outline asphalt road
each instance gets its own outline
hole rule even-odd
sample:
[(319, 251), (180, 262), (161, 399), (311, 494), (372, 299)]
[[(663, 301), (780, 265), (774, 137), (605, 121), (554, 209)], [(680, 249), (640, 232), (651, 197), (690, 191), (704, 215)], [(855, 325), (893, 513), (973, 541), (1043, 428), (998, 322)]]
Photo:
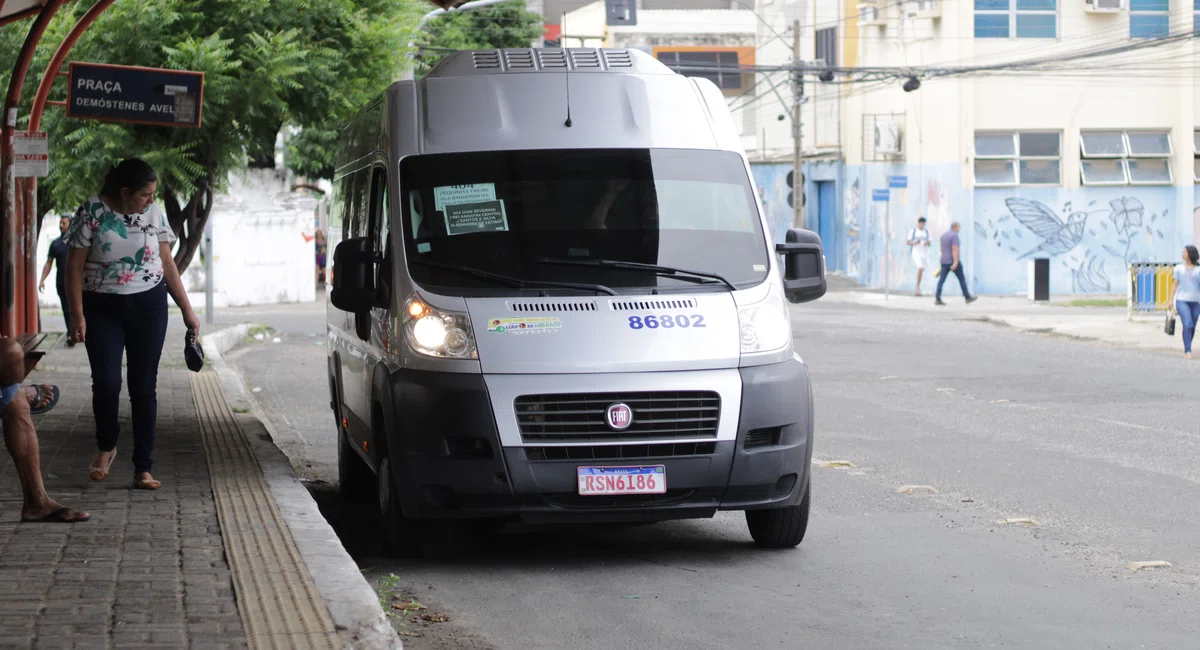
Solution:
[[(819, 303), (794, 309), (797, 348), (812, 370), (817, 397), (816, 459), (851, 461), (853, 468), (814, 468), (813, 511), (807, 538), (797, 550), (766, 552), (752, 548), (741, 513), (720, 513), (715, 519), (634, 527), (512, 528), (422, 561), (398, 561), (381, 557), (369, 508), (344, 506), (336, 497), (332, 416), (327, 412), (323, 349), (307, 329), (320, 319), (278, 311), (280, 343), (267, 339), (231, 354), (274, 426), (281, 446), (313, 481), (312, 488), (351, 553), (373, 579), (395, 574), (402, 591), (450, 618), (448, 624), (405, 627), (423, 636), (405, 638), (406, 647), (585, 648), (729, 648), (1196, 648), (1200, 637), (1200, 363), (1028, 333), (965, 320), (966, 306), (930, 314)], [(1174, 566), (1131, 571), (1129, 562), (1165, 560)], [(896, 493), (904, 485), (931, 485), (938, 493)], [(1007, 518), (1031, 518), (1037, 525), (996, 523)]]

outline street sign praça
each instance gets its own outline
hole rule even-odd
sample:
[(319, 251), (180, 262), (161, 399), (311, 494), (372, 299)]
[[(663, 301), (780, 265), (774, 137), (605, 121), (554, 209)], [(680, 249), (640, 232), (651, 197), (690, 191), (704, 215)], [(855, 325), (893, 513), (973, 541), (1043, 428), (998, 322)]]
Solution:
[(73, 62), (69, 66), (69, 83), (67, 117), (71, 118), (177, 127), (198, 128), (201, 124), (204, 73), (197, 72)]

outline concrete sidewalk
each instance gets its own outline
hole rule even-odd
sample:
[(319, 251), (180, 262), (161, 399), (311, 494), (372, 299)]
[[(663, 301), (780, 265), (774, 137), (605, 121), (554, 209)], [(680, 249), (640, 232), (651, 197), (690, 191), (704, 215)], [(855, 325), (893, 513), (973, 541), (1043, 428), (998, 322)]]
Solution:
[(122, 435), (110, 479), (92, 483), (86, 474), (95, 449), (87, 356), (82, 346), (67, 350), (60, 342), (26, 381), (59, 385), (63, 396), (54, 411), (36, 418), (45, 484), (52, 498), (92, 514), (91, 521), (73, 525), (19, 523), (21, 491), (10, 457), (0, 454), (0, 648), (398, 648), (400, 644), (371, 590), (283, 456), (255, 417), (231, 410), (215, 371), (188, 372), (182, 360), (183, 331), (173, 322), (159, 377), (159, 426), (153, 474), (164, 483), (159, 491), (132, 490), (131, 441), (127, 398), (122, 395)]
[(1050, 303), (1036, 303), (1024, 297), (981, 296), (976, 302), (966, 306), (961, 296), (945, 296), (946, 306), (936, 306), (932, 294), (919, 297), (903, 294), (886, 296), (879, 291), (831, 291), (821, 298), (822, 302), (867, 305), (883, 309), (896, 309), (927, 312), (933, 317), (990, 322), (1029, 332), (1056, 335), (1095, 341), (1121, 347), (1182, 353), (1182, 345), (1178, 335), (1170, 337), (1163, 333), (1165, 314), (1137, 316), (1130, 323), (1126, 307), (1073, 307), (1060, 304), (1068, 299), (1052, 299)]

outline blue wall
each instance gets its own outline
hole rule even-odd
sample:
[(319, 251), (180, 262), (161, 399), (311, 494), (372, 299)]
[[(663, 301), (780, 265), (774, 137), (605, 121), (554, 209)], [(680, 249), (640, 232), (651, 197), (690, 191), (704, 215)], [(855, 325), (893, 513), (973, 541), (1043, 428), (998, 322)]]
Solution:
[[(1200, 188), (1166, 187), (964, 189), (962, 165), (898, 165), (874, 164), (847, 166), (834, 162), (806, 163), (807, 228), (817, 228), (817, 180), (832, 180), (837, 183), (839, 200), (836, 250), (836, 259), (827, 259), (830, 270), (840, 270), (867, 286), (882, 288), (886, 280), (893, 290), (912, 291), (917, 273), (902, 240), (919, 216), (925, 216), (935, 241), (955, 220), (961, 223), (962, 252), (971, 291), (986, 294), (1015, 294), (1027, 291), (1028, 260), (1039, 256), (1051, 258), (1051, 292), (1056, 294), (1125, 293), (1126, 264), (1135, 261), (1175, 261), (1184, 244), (1194, 242), (1200, 229)], [(786, 205), (786, 175), (791, 163), (751, 165), (773, 236), (780, 242), (792, 221), (792, 210)], [(872, 190), (888, 188), (888, 176), (907, 176), (907, 190), (891, 189), (888, 202), (872, 202)], [(926, 293), (933, 291), (934, 281), (928, 272), (921, 286)], [(960, 295), (956, 281), (946, 283), (946, 295)], [(934, 267), (939, 252), (936, 240), (930, 256)]]

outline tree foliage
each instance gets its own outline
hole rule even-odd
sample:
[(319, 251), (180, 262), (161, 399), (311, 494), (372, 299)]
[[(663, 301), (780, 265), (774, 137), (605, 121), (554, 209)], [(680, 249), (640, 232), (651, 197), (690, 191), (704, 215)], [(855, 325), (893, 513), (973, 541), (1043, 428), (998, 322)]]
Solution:
[[(314, 137), (345, 118), (394, 79), (404, 62), (406, 45), (424, 5), (420, 0), (274, 0), (266, 4), (236, 0), (123, 0), (112, 5), (85, 34), (72, 52), (71, 60), (200, 71), (205, 73), (202, 128), (186, 129), (68, 120), (56, 109), (47, 110), (42, 129), (51, 134), (51, 174), (39, 183), (39, 209), (70, 212), (88, 195), (97, 191), (107, 167), (125, 157), (141, 156), (158, 170), (161, 201), (180, 242), (175, 259), (185, 269), (199, 246), (215, 192), (219, 192), (229, 175), (250, 166), (274, 166), (276, 137), (285, 123), (300, 127), (321, 146), (308, 147), (292, 158), (299, 173), (319, 172), (330, 142)], [(23, 92), (24, 116), (53, 50), (87, 7), (87, 3), (70, 3), (59, 12), (38, 50)], [(24, 21), (0, 28), (0, 60), (13, 61), (30, 23)], [(52, 96), (62, 97), (66, 89), (58, 83)]]
[(469, 11), (453, 12), (434, 18), (420, 37), (420, 44), (424, 54), (419, 58), (417, 72), (424, 75), (447, 53), (454, 50), (527, 47), (543, 33), (543, 18), (540, 14), (527, 10), (522, 0), (513, 0)]

